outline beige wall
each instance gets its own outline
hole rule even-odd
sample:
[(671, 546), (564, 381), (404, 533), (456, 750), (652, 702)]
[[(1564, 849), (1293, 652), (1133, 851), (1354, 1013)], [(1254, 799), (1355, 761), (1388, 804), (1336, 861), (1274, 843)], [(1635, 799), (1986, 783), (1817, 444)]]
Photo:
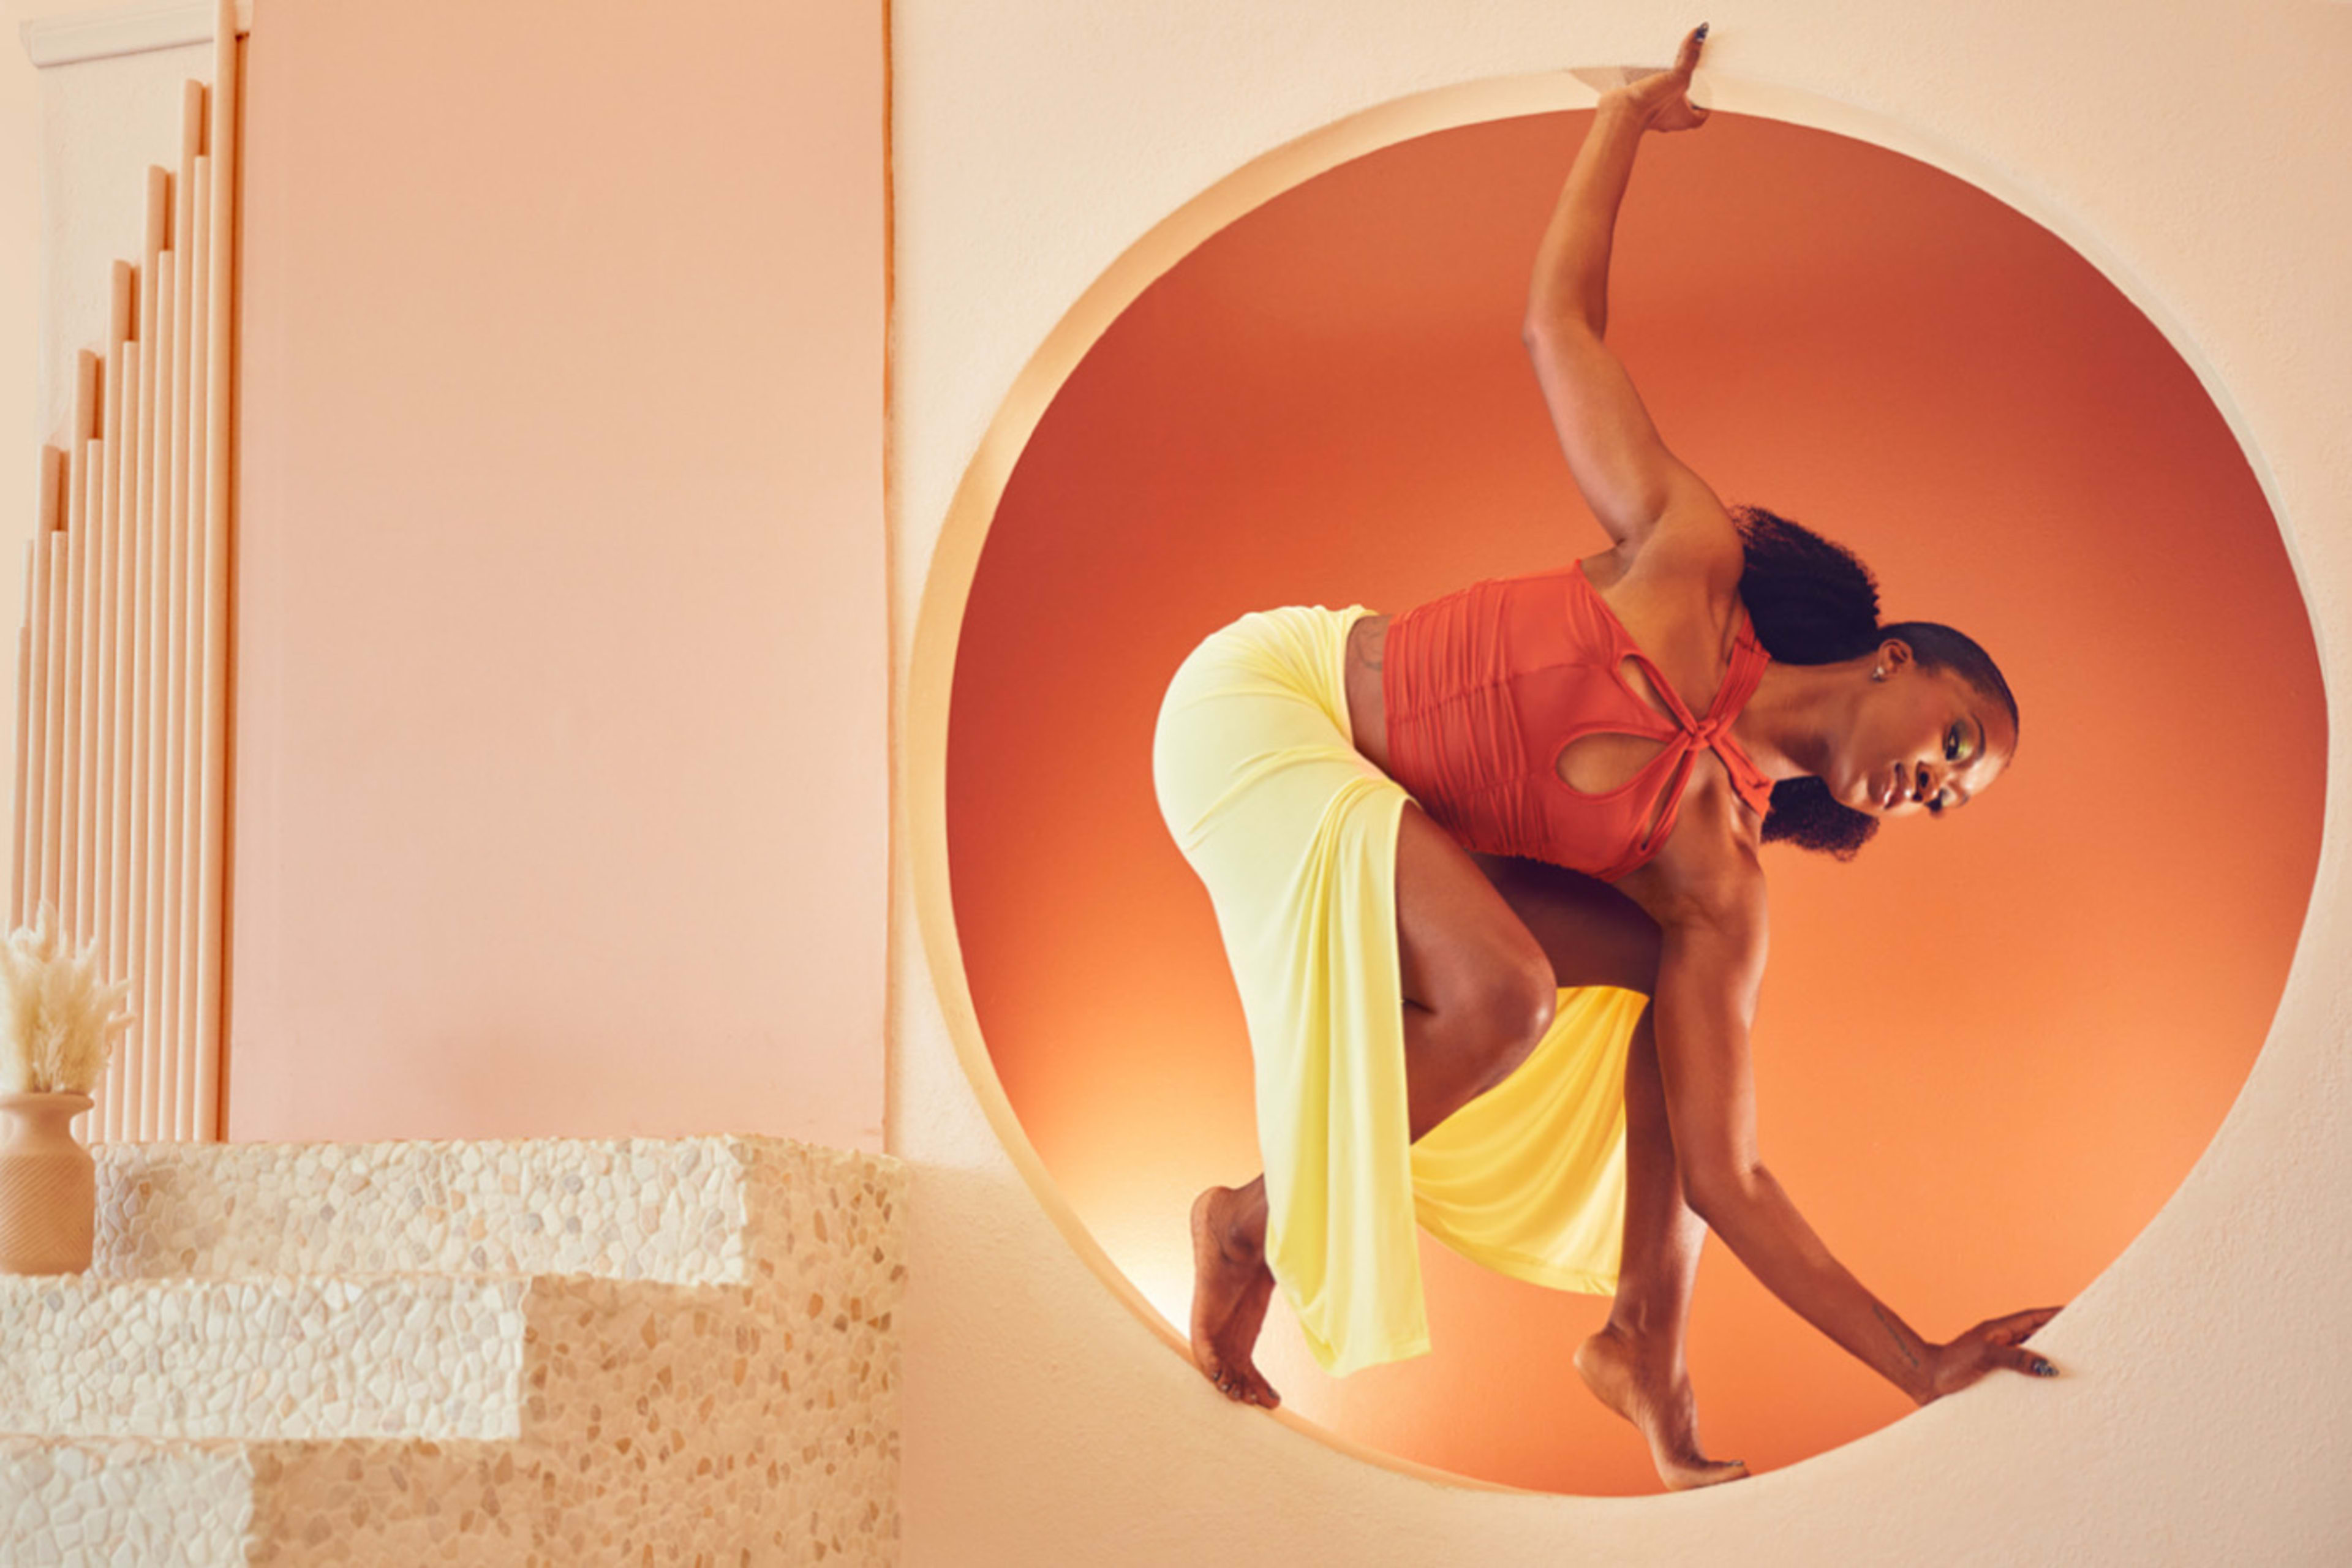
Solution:
[[(943, 0), (901, 0), (895, 9), (894, 595), (907, 807), (896, 911), (891, 1147), (917, 1163), (908, 1332), (907, 1560), (919, 1563), (1937, 1563), (2338, 1562), (2352, 1549), (2352, 1493), (2341, 1482), (2352, 1364), (2332, 1351), (2352, 1272), (2352, 1154), (2341, 970), (2352, 933), (2352, 895), (2331, 833), (2297, 966), (2263, 1057), (2213, 1146), (2164, 1213), (2044, 1336), (2069, 1375), (2053, 1386), (2000, 1379), (1820, 1458), (1696, 1498), (1622, 1500), (1481, 1495), (1379, 1470), (1220, 1399), (1083, 1266), (1006, 1156), (952, 1050), (947, 1019), (965, 1007), (951, 962), (926, 963), (913, 888), (937, 889), (940, 689), (917, 637), (952, 627), (976, 534), (941, 530), (958, 484), (1029, 355), (1075, 353), (1048, 337), (1076, 300), (1151, 226), (1258, 156), (1357, 110), (1429, 89), (1568, 66), (1661, 58), (1690, 15), (1654, 5), (1565, 7), (1529, 0), (1464, 9), (1412, 0), (1197, 1), (1179, 9), (1131, 0), (977, 8)], [(2352, 306), (2336, 264), (2352, 249), (2352, 189), (2340, 175), (2352, 115), (2341, 89), (2352, 10), (2294, 0), (2151, 12), (2113, 0), (1941, 6), (1801, 1), (1710, 13), (1715, 101), (1858, 135), (1927, 158), (2019, 205), (2092, 257), (2171, 335), (2248, 444), (2311, 601), (2332, 693), (2332, 751), (2342, 754), (2352, 478), (2339, 411), (2352, 405)], [(1483, 113), (1586, 100), (1550, 77), (1489, 98)]]
[(884, 72), (880, 5), (713, 0), (680, 5), (262, 0), (248, 44), (228, 1128), (236, 1139), (648, 1133), (733, 1129), (878, 1147), (887, 847), (885, 576), (880, 505)]

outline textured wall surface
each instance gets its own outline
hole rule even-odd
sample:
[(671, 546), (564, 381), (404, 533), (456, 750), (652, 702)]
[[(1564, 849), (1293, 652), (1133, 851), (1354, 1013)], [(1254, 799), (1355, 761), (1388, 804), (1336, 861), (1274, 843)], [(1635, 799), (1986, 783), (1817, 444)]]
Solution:
[(0, 1556), (12, 1563), (150, 1568), (167, 1563), (597, 1564), (896, 1562), (898, 1371), (896, 1310), (903, 1286), (904, 1170), (894, 1161), (767, 1140), (700, 1139), (677, 1142), (106, 1148), (100, 1161), (101, 1241), (89, 1278), (0, 1280), (0, 1430), (41, 1436), (0, 1438)]
[[(1357, 1563), (1636, 1561), (1778, 1563), (2339, 1561), (2352, 1546), (2352, 1500), (2331, 1458), (2345, 1447), (2352, 1365), (2328, 1350), (2352, 1268), (2352, 1173), (2341, 972), (2352, 922), (2336, 833), (2323, 841), (2317, 891), (2275, 1026), (2229, 1120), (2171, 1203), (2045, 1335), (2069, 1375), (2052, 1386), (1997, 1380), (1814, 1460), (1696, 1498), (1601, 1500), (1479, 1494), (1387, 1472), (1223, 1402), (1078, 1260), (1000, 1144), (950, 1044), (958, 987), (935, 988), (914, 906), (927, 824), (909, 820), (897, 903), (891, 1147), (914, 1162), (906, 1500), (909, 1563)], [(2336, 274), (2352, 246), (2352, 192), (2339, 167), (2352, 135), (2352, 9), (2293, 0), (2149, 12), (2106, 0), (2054, 7), (2011, 0), (1962, 8), (1804, 1), (1714, 12), (1706, 84), (1719, 107), (1821, 126), (1916, 155), (1991, 190), (2083, 251), (2171, 338), (2246, 446), (2309, 601), (2331, 698), (2331, 763), (2342, 756), (2352, 467), (2337, 412), (2352, 404), (2352, 304)], [(921, 755), (944, 707), (914, 659), (926, 580), (969, 573), (973, 536), (940, 531), (953, 494), (1023, 367), (1083, 293), (1154, 225), (1260, 156), (1353, 113), (1410, 95), (1561, 67), (1661, 59), (1690, 16), (1654, 5), (1356, 4), (1040, 4), (1002, 11), (909, 0), (895, 8), (894, 588), (908, 754)], [(1590, 101), (1551, 79), (1503, 93), (1527, 110)], [(2156, 784), (2158, 761), (2127, 757), (2126, 777)], [(2347, 786), (2331, 768), (2330, 822)]]

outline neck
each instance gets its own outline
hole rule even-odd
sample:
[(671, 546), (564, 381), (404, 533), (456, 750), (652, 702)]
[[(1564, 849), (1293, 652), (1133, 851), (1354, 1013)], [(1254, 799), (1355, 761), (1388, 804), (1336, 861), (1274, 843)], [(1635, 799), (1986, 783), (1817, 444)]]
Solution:
[(1827, 665), (1792, 665), (1775, 662), (1767, 667), (1758, 689), (1732, 726), (1735, 738), (1764, 774), (1773, 782), (1823, 773), (1832, 751), (1832, 738), (1852, 725), (1871, 656)]

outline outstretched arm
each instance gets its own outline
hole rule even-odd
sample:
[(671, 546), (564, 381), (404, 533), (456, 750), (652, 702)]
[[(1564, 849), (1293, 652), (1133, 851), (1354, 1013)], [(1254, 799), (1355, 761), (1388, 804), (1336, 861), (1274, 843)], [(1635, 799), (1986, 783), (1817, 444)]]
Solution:
[(1614, 226), (1641, 137), (1649, 130), (1687, 130), (1704, 122), (1706, 112), (1688, 103), (1687, 93), (1704, 39), (1703, 26), (1684, 39), (1675, 68), (1606, 94), (1577, 156), (1538, 254), (1522, 334), (1573, 477), (1592, 510), (1617, 545), (1636, 551), (1670, 511), (1694, 516), (1717, 550), (1727, 541), (1736, 562), (1738, 545), (1719, 501), (1664, 445), (1622, 363), (1603, 343), (1608, 314), (1607, 288)]
[(1673, 1139), (1688, 1203), (1769, 1291), (1921, 1405), (1966, 1386), (1998, 1366), (2046, 1376), (2055, 1370), (2021, 1342), (2055, 1314), (2052, 1308), (1989, 1320), (1946, 1345), (1929, 1342), (1872, 1294), (1833, 1257), (1763, 1163), (1757, 1148), (1748, 1034), (1763, 968), (1765, 921), (1763, 881), (1750, 848), (1733, 843), (1719, 852), (1685, 855), (1716, 862), (1644, 877), (1637, 895), (1659, 921), (1662, 931), (1655, 1030)]

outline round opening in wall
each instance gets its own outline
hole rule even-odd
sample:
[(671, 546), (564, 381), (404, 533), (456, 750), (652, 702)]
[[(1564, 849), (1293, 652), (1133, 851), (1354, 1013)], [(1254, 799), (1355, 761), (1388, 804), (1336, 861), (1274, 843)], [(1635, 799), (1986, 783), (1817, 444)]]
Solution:
[[(1928, 163), (1828, 132), (1720, 111), (1703, 132), (1646, 143), (1617, 232), (1609, 332), (1666, 442), (1728, 502), (1762, 505), (1853, 547), (1879, 574), (1887, 618), (1948, 621), (1993, 650), (2021, 700), (2022, 744), (2002, 784), (1948, 823), (1893, 825), (1850, 864), (1769, 846), (1772, 952), (1753, 1041), (1762, 1158), (1841, 1261), (1926, 1334), (1940, 1341), (1996, 1312), (2074, 1298), (2147, 1225), (2207, 1146), (2260, 1050), (2282, 990), (2316, 868), (2326, 747), (2320, 677), (2308, 620), (2274, 520), (2229, 425), (2167, 338), (2081, 255), (2007, 205)], [(1181, 1329), (1192, 1285), (1187, 1213), (1195, 1192), (1257, 1172), (1248, 1037), (1209, 900), (1163, 826), (1152, 795), (1152, 726), (1170, 676), (1201, 638), (1247, 611), (1297, 604), (1402, 610), (1476, 581), (1561, 567), (1608, 544), (1569, 477), (1517, 331), (1537, 244), (1590, 113), (1496, 118), (1393, 140), (1183, 236), (1097, 334), (1073, 345), (1019, 449), (959, 501), (978, 548), (964, 601), (925, 610), (954, 648), (940, 778), (953, 950), (970, 993), (966, 1058), (1018, 1124), (1002, 1129), (1123, 1279)], [(1582, 1388), (1570, 1359), (1609, 1302), (1507, 1279), (1423, 1240), (1432, 1352), (1337, 1380), (1321, 1373), (1277, 1297), (1259, 1361), (1291, 1410), (1341, 1437), (1402, 1459), (1500, 1484), (1581, 1494), (1655, 1491), (1647, 1451)], [(1773, 1300), (1718, 1242), (1700, 1264), (1688, 1361), (1708, 1448), (1761, 1469), (1788, 1464), (1899, 1419), (1909, 1401)]]

